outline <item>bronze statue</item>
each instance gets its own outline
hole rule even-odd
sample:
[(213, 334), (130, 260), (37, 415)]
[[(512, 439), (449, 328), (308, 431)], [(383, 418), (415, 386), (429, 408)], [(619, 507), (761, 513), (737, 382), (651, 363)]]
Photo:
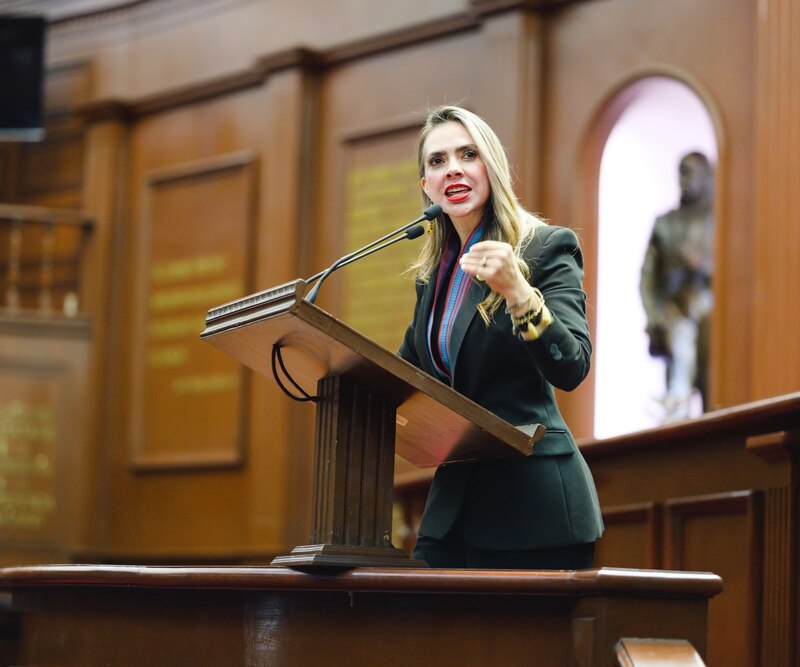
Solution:
[(713, 169), (703, 153), (694, 152), (682, 157), (679, 169), (681, 195), (679, 208), (670, 211), (656, 219), (645, 257), (641, 274), (640, 291), (647, 318), (646, 330), (650, 338), (650, 355), (666, 357), (667, 367), (667, 393), (663, 400), (666, 422), (689, 417), (690, 398), (694, 390), (698, 390), (706, 407), (708, 399), (708, 367), (709, 323), (713, 303), (712, 284), (714, 248), (713, 195)]

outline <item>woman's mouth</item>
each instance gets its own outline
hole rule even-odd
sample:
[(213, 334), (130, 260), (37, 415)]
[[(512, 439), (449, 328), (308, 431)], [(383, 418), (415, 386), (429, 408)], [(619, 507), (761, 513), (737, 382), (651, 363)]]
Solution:
[(444, 192), (445, 196), (449, 202), (457, 203), (467, 199), (472, 189), (462, 184), (455, 184), (457, 185), (452, 185), (446, 188)]

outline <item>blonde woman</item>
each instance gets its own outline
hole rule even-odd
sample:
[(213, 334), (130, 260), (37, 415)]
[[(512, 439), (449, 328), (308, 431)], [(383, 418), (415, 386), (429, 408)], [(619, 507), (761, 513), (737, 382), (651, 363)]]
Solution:
[(593, 567), (594, 544), (603, 529), (594, 483), (586, 464), (557, 407), (553, 387), (572, 391), (589, 372), (591, 349), (586, 318), (581, 251), (575, 234), (566, 228), (549, 225), (520, 206), (513, 192), (507, 156), (497, 136), (480, 117), (460, 107), (446, 106), (431, 111), (420, 134), (418, 144), (419, 175), (426, 200), (442, 205), (442, 215), (434, 221), (415, 265), (417, 300), (414, 315), (399, 353), (405, 359), (521, 429), (540, 422), (548, 429), (545, 437), (534, 446), (533, 455), (521, 460), (461, 464), (441, 467), (436, 472), (421, 523), (414, 555), (434, 567), (576, 569)]

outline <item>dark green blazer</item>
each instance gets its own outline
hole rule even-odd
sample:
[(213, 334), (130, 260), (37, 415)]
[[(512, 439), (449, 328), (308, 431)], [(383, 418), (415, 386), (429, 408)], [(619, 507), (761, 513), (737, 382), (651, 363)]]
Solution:
[[(436, 471), (419, 530), (420, 534), (436, 538), (444, 537), (461, 511), (466, 541), (477, 548), (514, 550), (555, 547), (596, 541), (604, 531), (592, 475), (556, 405), (554, 389), (573, 390), (586, 377), (590, 366), (591, 346), (585, 312), (585, 294), (582, 287), (583, 261), (577, 238), (570, 229), (548, 225), (538, 228), (524, 255), (532, 271), (530, 282), (542, 291), (554, 321), (535, 342), (523, 342), (513, 334), (509, 316), (499, 309), (488, 329), (475, 308), (490, 288), (473, 279), (455, 321), (450, 343), (453, 388), (507, 421), (525, 430), (525, 425), (541, 423), (548, 429), (544, 438), (534, 445), (533, 454), (525, 459), (497, 462), (476, 462), (443, 466)], [(413, 318), (400, 349), (400, 356), (435, 377), (426, 339), (427, 323), (434, 296), (434, 281), (417, 284), (417, 301)]]

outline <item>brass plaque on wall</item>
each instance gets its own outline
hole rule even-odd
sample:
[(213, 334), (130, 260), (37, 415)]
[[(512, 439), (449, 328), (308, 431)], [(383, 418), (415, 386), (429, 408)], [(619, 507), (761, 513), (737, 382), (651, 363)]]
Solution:
[(0, 539), (4, 545), (15, 544), (52, 546), (58, 542), (59, 524), (59, 495), (57, 487), (57, 444), (59, 411), (63, 397), (63, 376), (57, 369), (4, 367), (0, 372)]
[(248, 377), (239, 363), (201, 343), (199, 338), (209, 306), (238, 298), (250, 289), (255, 211), (254, 161), (250, 153), (215, 158), (152, 174), (146, 184), (145, 220), (140, 230), (138, 274), (140, 289), (134, 365), (135, 374), (132, 429), (134, 465), (147, 468), (212, 466), (240, 464), (246, 435), (246, 394)]
[[(352, 137), (344, 145), (346, 170), (344, 211), (346, 252), (364, 245), (419, 216), (422, 209), (418, 171), (414, 154), (415, 141), (418, 128), (414, 126), (380, 134), (376, 136)], [(422, 239), (411, 241), (404, 241), (348, 266), (343, 272), (343, 321), (381, 345), (394, 352), (398, 349), (413, 314), (415, 294), (412, 277), (404, 272), (419, 253)]]

